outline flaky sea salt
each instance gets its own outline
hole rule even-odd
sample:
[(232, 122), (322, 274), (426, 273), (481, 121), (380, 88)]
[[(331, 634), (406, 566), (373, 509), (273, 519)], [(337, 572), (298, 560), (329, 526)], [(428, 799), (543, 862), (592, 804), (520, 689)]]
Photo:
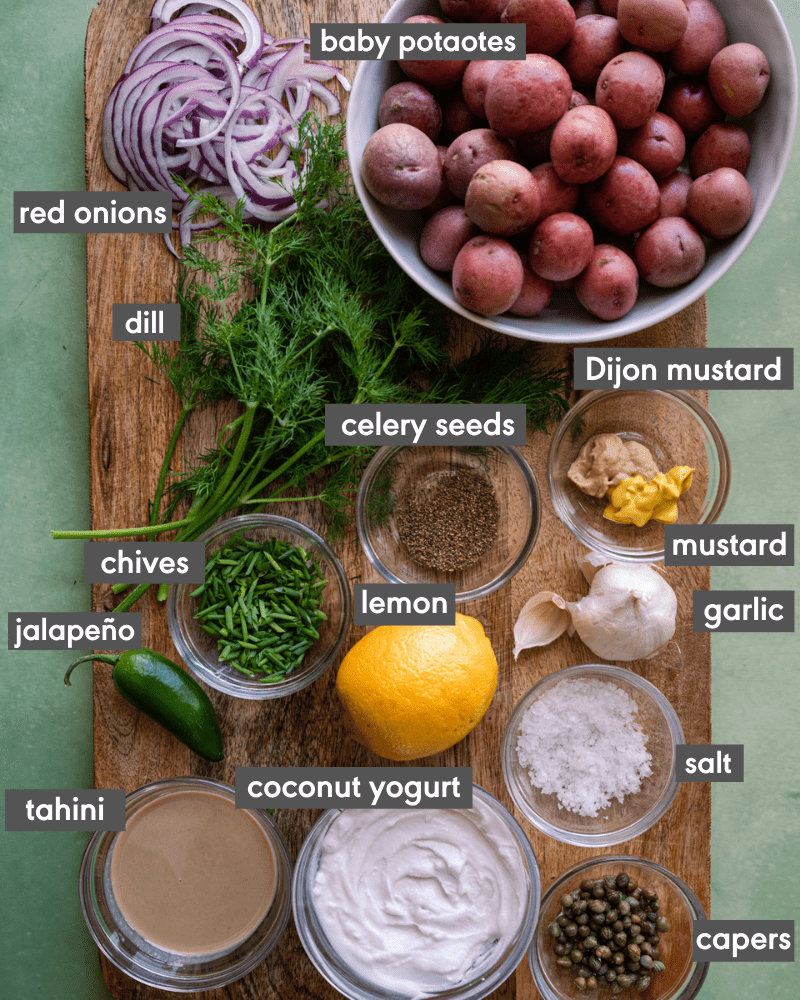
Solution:
[(622, 802), (625, 796), (639, 792), (642, 780), (652, 774), (651, 756), (646, 749), (647, 738), (636, 720), (637, 704), (626, 692), (613, 683), (594, 679), (564, 679), (541, 695), (521, 717), (517, 743), (518, 762), (528, 770), (531, 784), (545, 794), (556, 794), (560, 807), (583, 816), (595, 817), (615, 799)]

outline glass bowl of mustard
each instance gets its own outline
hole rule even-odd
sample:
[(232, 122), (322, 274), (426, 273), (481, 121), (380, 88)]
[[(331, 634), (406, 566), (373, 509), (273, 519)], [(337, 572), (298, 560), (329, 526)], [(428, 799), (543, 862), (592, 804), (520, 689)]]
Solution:
[[(705, 910), (694, 892), (681, 878), (658, 863), (636, 856), (622, 855), (587, 859), (569, 868), (554, 881), (543, 898), (536, 932), (529, 953), (529, 964), (541, 1000), (571, 1000), (593, 996), (646, 997), (650, 1000), (693, 1000), (701, 990), (708, 973), (709, 963), (693, 961), (694, 920), (706, 920)], [(569, 896), (580, 899), (579, 908), (590, 915), (589, 928), (602, 950), (599, 960), (592, 949), (574, 949), (574, 941), (583, 940), (579, 933), (570, 936), (576, 927), (574, 905), (564, 908)], [(647, 926), (631, 957), (621, 939), (614, 941), (615, 934), (624, 934), (630, 942), (632, 918), (636, 913)], [(598, 924), (591, 922), (592, 905), (597, 900), (596, 910), (604, 906), (603, 916), (613, 910), (614, 922)], [(623, 961), (614, 958), (617, 948), (625, 948)], [(591, 966), (582, 964), (587, 953), (594, 960)]]
[(533, 849), (520, 824), (494, 796), (473, 784), (473, 808), (327, 809), (316, 822), (297, 856), (292, 892), (293, 915), (298, 934), (308, 957), (328, 983), (350, 1000), (407, 1000), (423, 996), (436, 1000), (480, 1000), (499, 988), (519, 966), (533, 938), (541, 895), (540, 875)]
[[(552, 436), (546, 473), (551, 500), (559, 519), (582, 544), (617, 562), (654, 562), (664, 559), (666, 522), (681, 525), (714, 524), (720, 517), (730, 491), (731, 461), (724, 434), (708, 410), (694, 394), (679, 390), (594, 390), (581, 397), (566, 415)], [(609, 449), (602, 455), (593, 449), (598, 438)], [(622, 520), (634, 506), (637, 523)], [(634, 503), (624, 508), (626, 500)]]
[(356, 528), (366, 557), (383, 579), (391, 583), (421, 584), (426, 583), (455, 584), (457, 602), (472, 601), (489, 594), (506, 584), (523, 567), (535, 544), (541, 520), (541, 499), (535, 475), (517, 447), (390, 446), (380, 448), (368, 465), (361, 480), (356, 503)]
[(140, 788), (126, 795), (126, 830), (96, 832), (87, 845), (80, 868), (79, 887), (82, 911), (89, 930), (102, 954), (128, 976), (145, 985), (175, 992), (193, 993), (225, 986), (245, 976), (268, 956), (280, 939), (289, 921), (292, 865), (286, 844), (277, 825), (264, 810), (236, 809), (234, 788), (220, 782), (196, 777), (166, 779)]

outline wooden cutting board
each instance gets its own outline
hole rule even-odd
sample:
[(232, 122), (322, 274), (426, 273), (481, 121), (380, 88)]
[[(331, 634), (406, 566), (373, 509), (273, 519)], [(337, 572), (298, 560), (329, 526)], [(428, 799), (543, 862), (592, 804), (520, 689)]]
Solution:
[[(145, 523), (161, 460), (178, 410), (170, 386), (152, 383), (153, 366), (133, 344), (111, 342), (112, 303), (172, 301), (178, 266), (158, 235), (96, 235), (87, 237), (87, 301), (92, 525), (100, 529)], [(233, 783), (235, 765), (371, 766), (386, 763), (344, 736), (334, 689), (335, 667), (307, 689), (287, 699), (262, 703), (240, 701), (210, 691), (221, 720), (228, 756), (220, 765), (204, 762), (121, 699), (112, 686), (109, 666), (96, 664), (93, 685), (95, 786), (131, 789), (172, 776), (201, 775)], [(540, 678), (562, 668), (596, 659), (578, 639), (564, 636), (537, 655), (523, 654), (515, 665), (511, 655), (513, 622), (528, 596), (553, 587), (570, 600), (587, 591), (574, 562), (582, 550), (556, 518), (544, 488), (542, 524), (534, 554), (510, 585), (461, 609), (482, 621), (497, 653), (501, 679), (492, 706), (475, 731), (455, 748), (425, 761), (432, 765), (472, 765), (475, 781), (513, 808), (502, 779), (500, 751), (504, 727), (516, 702)], [(630, 668), (658, 686), (678, 711), (687, 743), (710, 743), (710, 636), (691, 633), (691, 591), (709, 587), (708, 569), (669, 569), (666, 573), (680, 600), (676, 642), (655, 661), (630, 664)], [(149, 29), (149, 0), (103, 0), (91, 14), (86, 41), (86, 169), (88, 190), (120, 190), (103, 162), (100, 136), (102, 109), (132, 47)], [(684, 784), (667, 815), (646, 834), (612, 851), (640, 855), (661, 863), (684, 879), (709, 909), (710, 785)], [(306, 958), (292, 925), (270, 957), (244, 979), (223, 989), (195, 995), (206, 1000), (333, 998), (338, 996)], [(314, 0), (302, 4), (270, 2), (253, 4), (268, 29), (279, 37), (307, 34), (309, 22), (377, 22), (384, 15), (389, 0)], [(705, 301), (701, 300), (675, 318), (623, 341), (625, 346), (697, 347), (706, 345)], [(538, 833), (519, 816), (540, 863), (543, 891), (562, 870), (594, 852), (563, 845)], [(165, 607), (155, 600), (155, 587), (141, 604), (144, 643), (177, 659), (168, 631)], [(197, 416), (184, 430), (182, 455), (197, 456), (230, 416), (219, 410)], [(117, 1000), (154, 1000), (175, 995), (138, 985), (101, 957), (105, 979)], [(295, 857), (318, 813), (300, 810), (279, 812), (277, 819)], [(378, 581), (352, 533), (337, 550), (350, 578)], [(526, 960), (494, 997), (529, 1000), (537, 996)], [(543, 486), (548, 435), (531, 433), (525, 455)], [(287, 505), (280, 511), (325, 532), (324, 520), (315, 505)], [(106, 586), (93, 587), (94, 610), (110, 610), (117, 601)], [(571, 363), (571, 351), (547, 346), (543, 352), (551, 363)], [(460, 320), (453, 337), (468, 341), (479, 328)], [(345, 650), (365, 631), (354, 627)], [(352, 80), (354, 65), (344, 69)]]

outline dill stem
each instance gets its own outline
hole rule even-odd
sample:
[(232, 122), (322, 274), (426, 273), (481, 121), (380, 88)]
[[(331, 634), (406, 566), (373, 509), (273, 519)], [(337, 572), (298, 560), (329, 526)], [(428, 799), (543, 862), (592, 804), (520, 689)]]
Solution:
[(170, 464), (176, 448), (179, 435), (188, 416), (197, 404), (193, 403), (182, 408), (171, 437), (162, 463), (154, 497), (152, 501), (150, 523), (152, 527), (157, 523), (160, 512), (161, 503)]
[(275, 470), (264, 480), (241, 497), (240, 503), (256, 496), (272, 482), (286, 471), (293, 465), (308, 451), (324, 440), (325, 434), (324, 427), (290, 458)]
[(155, 535), (163, 532), (182, 528), (192, 523), (192, 519), (188, 517), (180, 520), (156, 525), (142, 526), (134, 528), (68, 531), (51, 531), (51, 536), (55, 539), (86, 540), (128, 537), (139, 535)]
[(252, 428), (258, 403), (254, 401), (248, 401), (244, 419), (235, 450), (227, 466), (224, 474), (213, 493), (198, 510), (196, 517), (200, 517), (206, 508), (213, 509), (219, 498), (224, 495), (231, 480), (242, 459)]

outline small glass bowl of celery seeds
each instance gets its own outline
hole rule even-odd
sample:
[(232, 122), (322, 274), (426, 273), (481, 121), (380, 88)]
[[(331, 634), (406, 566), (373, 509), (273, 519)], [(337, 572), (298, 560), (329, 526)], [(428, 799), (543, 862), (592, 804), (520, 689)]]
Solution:
[(351, 621), (351, 595), (343, 567), (327, 543), (310, 528), (285, 517), (257, 513), (220, 521), (198, 539), (206, 548), (206, 584), (180, 584), (170, 586), (167, 609), (170, 634), (180, 656), (195, 675), (211, 687), (230, 695), (255, 701), (285, 697), (313, 683), (332, 664), (343, 643)]

